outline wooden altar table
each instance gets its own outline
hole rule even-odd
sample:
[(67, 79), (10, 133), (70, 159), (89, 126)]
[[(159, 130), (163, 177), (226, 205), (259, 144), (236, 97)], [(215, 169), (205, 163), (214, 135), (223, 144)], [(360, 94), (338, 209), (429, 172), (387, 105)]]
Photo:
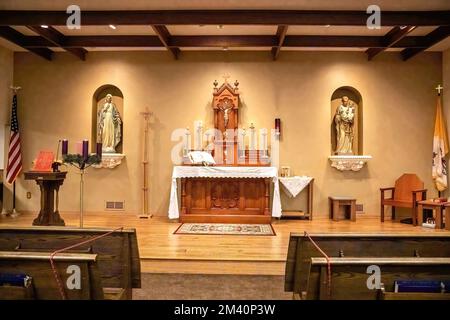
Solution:
[[(175, 219), (179, 218), (181, 222), (195, 222), (240, 223), (270, 223), (272, 217), (281, 217), (281, 211), (280, 195), (277, 171), (277, 167), (201, 166), (175, 166), (173, 170), (169, 210), (169, 219)], [(178, 204), (178, 179), (180, 180), (181, 190), (181, 211)], [(273, 182), (272, 208), (270, 210), (270, 186)]]

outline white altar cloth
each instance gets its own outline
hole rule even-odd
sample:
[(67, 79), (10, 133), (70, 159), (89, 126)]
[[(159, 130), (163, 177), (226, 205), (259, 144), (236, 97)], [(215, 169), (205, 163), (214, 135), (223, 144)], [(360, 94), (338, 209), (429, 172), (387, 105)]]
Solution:
[(287, 194), (290, 198), (296, 197), (311, 181), (313, 179), (312, 177), (304, 176), (295, 176), (291, 177), (280, 177), (279, 179)]
[(175, 219), (179, 218), (179, 211), (177, 185), (177, 178), (196, 178), (200, 177), (213, 178), (271, 178), (274, 185), (274, 189), (272, 203), (272, 217), (281, 217), (281, 212), (282, 214), (278, 177), (278, 169), (275, 167), (242, 167), (207, 166), (176, 166), (173, 168), (172, 179), (169, 208), (168, 214), (170, 219)]

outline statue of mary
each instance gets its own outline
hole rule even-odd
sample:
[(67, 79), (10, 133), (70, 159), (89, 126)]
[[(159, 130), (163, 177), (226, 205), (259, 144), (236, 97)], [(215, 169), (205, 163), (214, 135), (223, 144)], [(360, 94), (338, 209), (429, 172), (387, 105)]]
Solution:
[(102, 151), (105, 153), (116, 153), (116, 146), (120, 143), (121, 139), (121, 127), (122, 121), (118, 110), (116, 106), (112, 101), (112, 94), (107, 94), (104, 105), (98, 113), (98, 129), (97, 131), (99, 136), (102, 143)]

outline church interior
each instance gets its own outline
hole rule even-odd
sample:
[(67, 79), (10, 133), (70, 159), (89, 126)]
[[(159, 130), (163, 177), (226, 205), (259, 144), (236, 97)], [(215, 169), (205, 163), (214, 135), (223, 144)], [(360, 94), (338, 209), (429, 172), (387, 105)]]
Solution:
[(374, 1), (274, 0), (213, 2), (200, 0), (61, 1), (1, 0), (0, 5), (0, 300), (450, 300), (450, 200), (447, 165), (449, 154), (448, 126), (450, 119), (450, 2), (446, 0)]

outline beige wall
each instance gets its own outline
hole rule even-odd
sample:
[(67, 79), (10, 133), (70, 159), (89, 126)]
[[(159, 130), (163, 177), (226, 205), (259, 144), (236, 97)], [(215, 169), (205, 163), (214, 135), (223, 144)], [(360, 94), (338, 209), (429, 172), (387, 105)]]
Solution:
[[(272, 62), (267, 52), (183, 52), (180, 61), (174, 61), (167, 52), (91, 52), (84, 63), (67, 54), (58, 54), (52, 63), (28, 53), (15, 53), (14, 80), (23, 87), (20, 117), (23, 135), (25, 168), (29, 168), (34, 157), (41, 148), (55, 150), (58, 138), (69, 138), (71, 148), (75, 141), (90, 137), (92, 96), (97, 88), (105, 84), (112, 84), (120, 88), (124, 96), (124, 144), (125, 162), (114, 170), (89, 168), (85, 185), (85, 207), (87, 211), (103, 211), (103, 200), (125, 200), (127, 211), (137, 213), (140, 209), (142, 120), (139, 114), (147, 105), (154, 113), (150, 138), (150, 195), (151, 211), (163, 216), (167, 213), (172, 165), (169, 152), (175, 143), (170, 141), (170, 134), (175, 128), (193, 127), (194, 120), (201, 120), (212, 127), (212, 82), (227, 73), (240, 82), (242, 103), (241, 126), (248, 126), (251, 120), (259, 127), (273, 128), (274, 117), (281, 117), (283, 132), (280, 149), (280, 164), (291, 166), (293, 174), (310, 175), (316, 178), (314, 206), (316, 212), (325, 215), (327, 211), (327, 197), (331, 195), (352, 195), (365, 205), (366, 213), (377, 213), (379, 209), (379, 187), (392, 185), (395, 179), (404, 172), (416, 172), (436, 195), (431, 183), (431, 157), (436, 85), (442, 81), (442, 55), (438, 53), (421, 54), (407, 62), (402, 62), (397, 54), (386, 52), (369, 63), (364, 53), (344, 52), (282, 52), (279, 61)], [(364, 112), (364, 153), (373, 156), (373, 160), (362, 171), (342, 173), (330, 167), (328, 159), (330, 152), (330, 99), (333, 92), (340, 86), (351, 86), (359, 90), (363, 98)], [(78, 207), (78, 175), (71, 169), (61, 193), (61, 210), (77, 211)], [(34, 182), (20, 180), (18, 188), (19, 209), (34, 210), (38, 208), (38, 190)], [(32, 192), (32, 199), (26, 199), (26, 191)]]
[[(13, 83), (13, 52), (7, 49), (0, 46), (0, 130), (4, 130), (6, 124), (9, 124), (9, 120), (11, 103), (11, 92), (10, 87)], [(11, 210), (11, 199), (10, 188), (5, 185), (3, 190), (4, 198), (4, 207)], [(1, 153), (4, 157), (4, 164), (6, 168), (6, 161), (7, 141), (3, 142), (0, 146), (4, 146), (3, 154)], [(5, 131), (5, 140), (9, 140), (9, 134)], [(5, 181), (5, 175), (2, 180)]]

